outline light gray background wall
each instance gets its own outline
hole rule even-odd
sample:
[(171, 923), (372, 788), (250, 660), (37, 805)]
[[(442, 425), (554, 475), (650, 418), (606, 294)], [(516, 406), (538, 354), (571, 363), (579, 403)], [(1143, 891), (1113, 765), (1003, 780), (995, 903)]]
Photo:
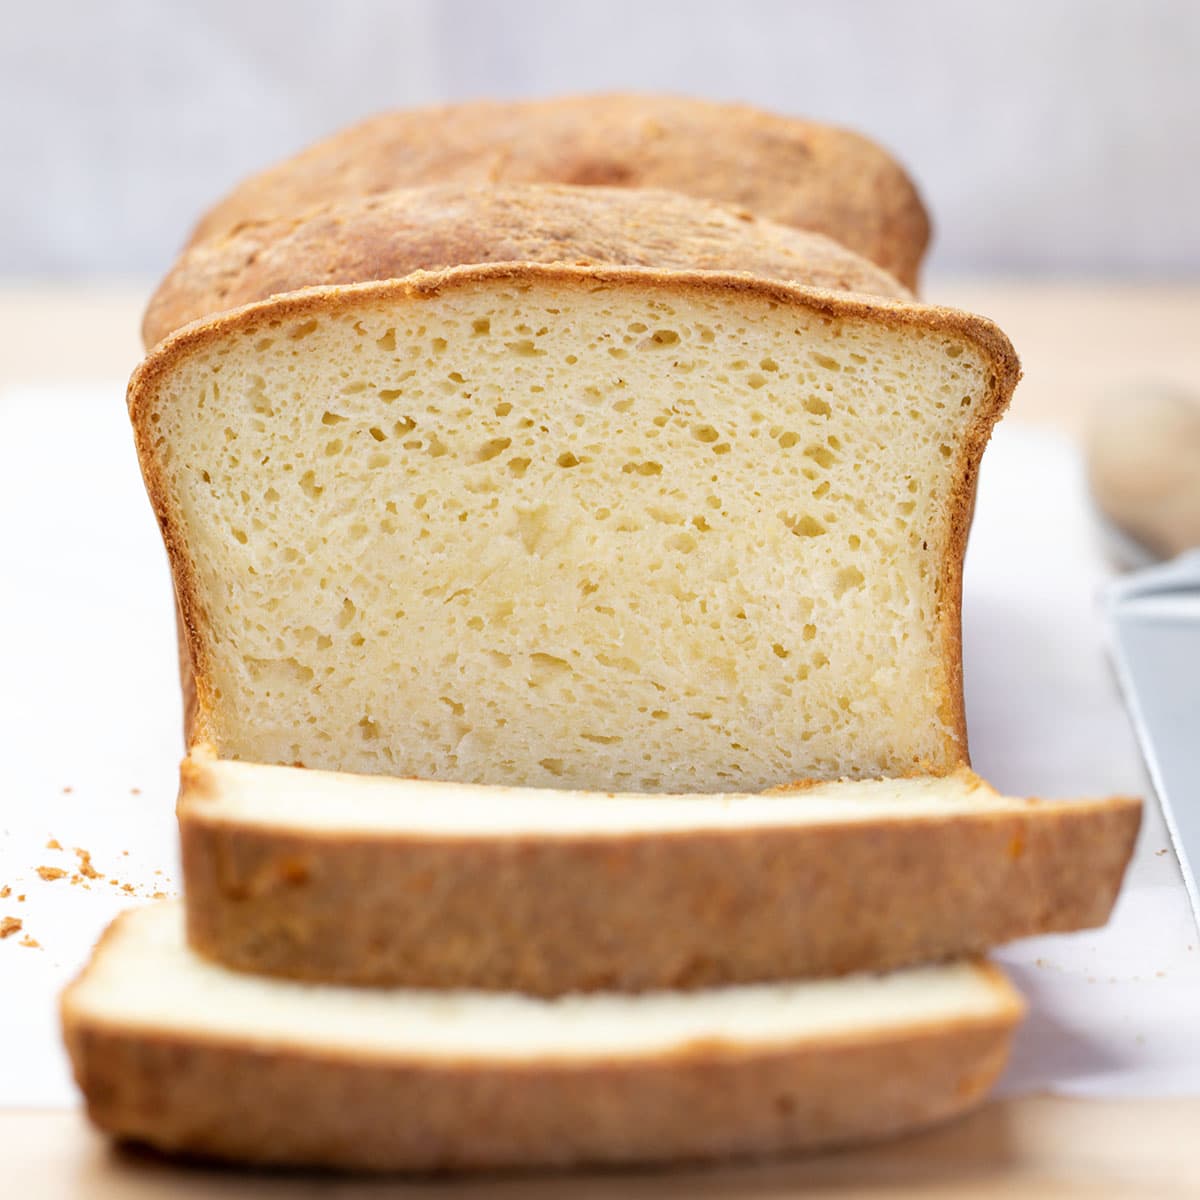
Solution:
[(663, 89), (736, 99), (858, 127), (894, 149), (920, 180), (938, 224), (934, 270), (1015, 274), (1073, 274), (1175, 278), (1200, 275), (1200, 4), (1194, 0), (1016, 0), (986, 4), (954, 0), (799, 0), (252, 0), (1, 0), (0, 43), (0, 276), (69, 278), (159, 271), (200, 209), (243, 174), (363, 114), (385, 107), (487, 95), (540, 95), (601, 88)]

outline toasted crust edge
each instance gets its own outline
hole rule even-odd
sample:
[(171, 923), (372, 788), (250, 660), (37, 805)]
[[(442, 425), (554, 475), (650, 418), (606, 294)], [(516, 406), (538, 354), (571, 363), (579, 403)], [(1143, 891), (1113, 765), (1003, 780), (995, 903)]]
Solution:
[(207, 718), (213, 707), (208, 660), (200, 626), (203, 610), (181, 518), (174, 512), (146, 413), (162, 377), (189, 353), (261, 319), (293, 319), (316, 313), (336, 313), (356, 304), (389, 301), (417, 302), (478, 284), (493, 282), (622, 286), (656, 291), (683, 288), (720, 296), (750, 295), (780, 304), (794, 304), (831, 319), (876, 320), (891, 328), (912, 327), (955, 334), (973, 343), (992, 364), (988, 388), (961, 443), (955, 463), (957, 482), (949, 499), (947, 550), (939, 573), (944, 586), (936, 619), (940, 632), (946, 690), (939, 714), (945, 728), (943, 762), (927, 765), (936, 770), (969, 764), (961, 662), (961, 612), (962, 566), (980, 460), (994, 426), (1007, 407), (1021, 372), (1016, 352), (1003, 332), (988, 319), (955, 309), (835, 293), (736, 273), (664, 271), (651, 268), (576, 267), (554, 264), (516, 263), (460, 266), (439, 272), (417, 272), (402, 279), (306, 289), (270, 298), (191, 323), (162, 340), (135, 369), (128, 385), (127, 403), (144, 482), (162, 534), (174, 578), (181, 625), (185, 633), (195, 680), (195, 700), (188, 741), (213, 740)]
[(315, 982), (509, 990), (549, 996), (575, 991), (681, 989), (883, 970), (975, 954), (1016, 938), (1100, 926), (1108, 920), (1140, 828), (1141, 802), (1132, 798), (1031, 803), (1011, 810), (764, 828), (553, 835), (526, 833), (485, 835), (369, 834), (256, 824), (213, 813), (204, 796), (215, 784), (206, 765), (185, 760), (178, 810), (189, 943), (201, 954), (233, 969)]
[[(144, 1143), (171, 1153), (245, 1163), (377, 1171), (426, 1171), (694, 1160), (811, 1150), (892, 1136), (951, 1118), (980, 1103), (1005, 1065), (1023, 1004), (1001, 972), (987, 966), (996, 994), (995, 1012), (933, 1024), (874, 1030), (870, 1034), (752, 1048), (719, 1041), (696, 1043), (675, 1052), (615, 1060), (498, 1062), (377, 1061), (300, 1046), (269, 1046), (231, 1037), (205, 1037), (111, 1023), (91, 1017), (76, 1000), (77, 981), (63, 996), (61, 1010), (65, 1043), (92, 1122), (118, 1138)], [(119, 925), (119, 918), (95, 951), (100, 956)]]

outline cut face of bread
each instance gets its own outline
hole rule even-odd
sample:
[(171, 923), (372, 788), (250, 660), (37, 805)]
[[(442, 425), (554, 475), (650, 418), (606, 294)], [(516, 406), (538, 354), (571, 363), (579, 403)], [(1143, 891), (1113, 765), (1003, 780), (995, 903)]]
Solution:
[(467, 268), (400, 281), (298, 293), (194, 325), (150, 355), (131, 381), (130, 404), (143, 469), (170, 553), (196, 674), (199, 735), (227, 758), (439, 779), (606, 790), (751, 792), (799, 779), (947, 771), (966, 760), (960, 677), (960, 577), (967, 508), (982, 448), (1015, 383), (1017, 363), (1005, 338), (986, 321), (945, 310), (834, 295), (747, 277), (529, 266)]
[(600, 989), (686, 988), (882, 969), (973, 954), (1012, 938), (1100, 925), (1107, 920), (1136, 837), (1141, 805), (1132, 799), (1052, 802), (1002, 798), (966, 770), (944, 777), (825, 784), (770, 794), (664, 796), (553, 792), (359, 776), (218, 761), (201, 748), (183, 764), (179, 815), (190, 943), (205, 956), (238, 969), (304, 979), (362, 984), (509, 989), (545, 995)]
[(912, 180), (888, 153), (862, 135), (815, 122), (768, 113), (747, 106), (668, 96), (617, 94), (509, 102), (486, 101), (384, 113), (338, 133), (244, 181), (200, 220), (191, 243), (227, 234), (251, 222), (301, 215), (328, 204), (408, 187), (447, 183), (490, 186), (523, 183), (662, 189), (742, 207), (783, 224), (828, 235), (913, 287), (929, 234), (929, 221)]
[(377, 1169), (425, 1169), (683, 1159), (813, 1148), (882, 1136), (942, 1119), (978, 1103), (1001, 1070), (1022, 1003), (995, 968), (964, 963), (832, 981), (627, 996), (605, 994), (548, 1001), (511, 994), (337, 988), (258, 979), (207, 963), (185, 948), (180, 908), (160, 904), (125, 914), (116, 922), (62, 1002), (65, 1038), (91, 1117), (106, 1131), (171, 1151), (253, 1162)]

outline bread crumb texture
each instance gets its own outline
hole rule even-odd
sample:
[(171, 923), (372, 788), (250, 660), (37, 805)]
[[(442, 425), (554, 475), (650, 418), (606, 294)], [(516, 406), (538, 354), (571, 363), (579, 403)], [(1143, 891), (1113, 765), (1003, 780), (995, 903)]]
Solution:
[(21, 931), (23, 924), (21, 919), (10, 916), (0, 917), (0, 940), (5, 939)]
[(943, 636), (959, 597), (940, 593), (958, 573), (945, 571), (965, 435), (989, 387), (986, 354), (961, 332), (824, 313), (746, 293), (734, 305), (717, 293), (505, 280), (472, 283), (424, 297), (377, 297), (285, 318), (272, 308), (182, 352), (135, 415), (190, 562), (203, 657), (200, 682), (206, 734), (228, 758), (501, 784), (653, 791), (758, 790), (801, 778), (869, 777), (954, 764), (947, 700), (957, 686)]

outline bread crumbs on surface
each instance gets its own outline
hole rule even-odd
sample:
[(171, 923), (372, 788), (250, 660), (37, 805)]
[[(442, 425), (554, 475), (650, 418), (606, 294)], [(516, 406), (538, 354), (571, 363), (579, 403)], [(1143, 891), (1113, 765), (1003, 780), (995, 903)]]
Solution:
[(121, 891), (133, 895), (135, 890), (133, 885), (129, 883), (120, 884)]
[(35, 948), (42, 948), (40, 942), (33, 938), (27, 934), (21, 940), (18, 944), (24, 947)]
[(22, 919), (9, 916), (0, 918), (0, 939), (5, 939), (21, 930), (23, 926)]
[(46, 866), (40, 866), (36, 868), (36, 872), (43, 881), (52, 881), (63, 878), (67, 875), (67, 871), (61, 868)]
[(45, 848), (49, 850), (62, 850), (63, 848), (60, 842), (56, 838), (52, 837), (46, 843)]
[(69, 786), (64, 786), (62, 790), (64, 794), (71, 794), (73, 791), (73, 787), (68, 785)]
[(103, 874), (95, 870), (92, 861), (90, 852), (84, 849), (76, 847), (74, 851), (80, 862), (79, 873), (84, 877), (90, 879), (100, 879), (105, 878)]
[(25, 902), (26, 898), (26, 894), (18, 894), (17, 898), (18, 902)]
[(160, 891), (156, 891), (151, 894), (151, 899), (156, 900), (162, 900), (167, 898), (167, 893)]
[(130, 790), (130, 794), (135, 796), (141, 794), (141, 789), (138, 787), (132, 787)]
[(0, 899), (7, 899), (11, 894), (11, 889), (9, 885), (0, 886)]

